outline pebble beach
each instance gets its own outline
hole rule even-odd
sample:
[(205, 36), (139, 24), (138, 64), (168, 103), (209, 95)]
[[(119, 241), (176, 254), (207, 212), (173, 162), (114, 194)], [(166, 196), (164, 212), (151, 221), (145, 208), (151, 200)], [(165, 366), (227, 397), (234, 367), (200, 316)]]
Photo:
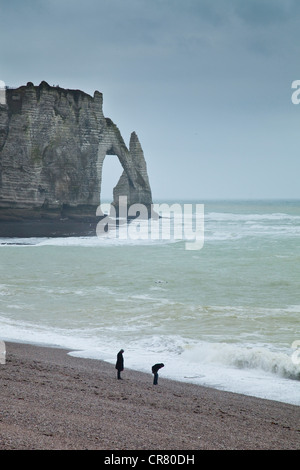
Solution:
[(159, 376), (158, 384), (153, 386), (153, 375), (126, 369), (125, 355), (125, 369), (122, 373), (122, 380), (117, 380), (116, 371), (113, 364), (97, 360), (79, 358), (69, 355), (67, 350), (21, 343), (7, 343), (6, 344), (6, 363), (0, 365), (1, 410), (0, 415), (0, 450), (195, 450), (297, 450), (300, 446), (300, 408), (296, 406), (208, 388), (192, 384), (165, 379), (162, 372)]

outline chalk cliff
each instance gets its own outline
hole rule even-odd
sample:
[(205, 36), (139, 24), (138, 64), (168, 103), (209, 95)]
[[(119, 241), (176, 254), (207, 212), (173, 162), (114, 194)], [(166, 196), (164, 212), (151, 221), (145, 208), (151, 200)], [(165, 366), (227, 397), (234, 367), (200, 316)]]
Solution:
[(45, 81), (36, 87), (30, 82), (25, 86), (6, 90), (6, 104), (0, 104), (0, 236), (42, 236), (69, 235), (94, 231), (96, 210), (100, 202), (103, 161), (107, 155), (117, 155), (123, 168), (123, 172), (117, 185), (114, 189), (114, 206), (118, 205), (119, 196), (127, 196), (128, 204), (141, 203), (150, 208), (152, 201), (151, 190), (145, 161), (142, 149), (136, 134), (132, 133), (128, 150), (116, 125), (108, 118), (104, 117), (102, 108), (103, 100), (102, 94), (96, 90), (93, 97), (79, 90), (71, 90), (49, 86)]

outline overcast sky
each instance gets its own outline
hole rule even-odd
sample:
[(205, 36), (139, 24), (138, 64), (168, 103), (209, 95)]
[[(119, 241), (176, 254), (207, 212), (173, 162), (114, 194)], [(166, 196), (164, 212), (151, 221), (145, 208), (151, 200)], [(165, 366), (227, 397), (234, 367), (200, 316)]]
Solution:
[[(300, 0), (25, 0), (0, 0), (1, 27), (0, 32), (0, 79), (10, 86), (19, 86), (31, 81), (37, 86), (43, 79), (51, 85), (80, 89), (92, 95), (96, 89), (104, 95), (104, 114), (117, 124), (127, 145), (132, 131), (136, 131), (143, 146), (154, 200), (195, 199), (200, 202), (206, 199), (246, 198), (300, 198), (300, 160), (299, 156), (300, 128), (300, 106), (292, 103), (292, 82), (300, 79)], [(105, 162), (105, 186), (115, 185), (122, 170), (116, 157), (108, 156)], [(111, 181), (107, 175), (109, 162), (116, 162)]]

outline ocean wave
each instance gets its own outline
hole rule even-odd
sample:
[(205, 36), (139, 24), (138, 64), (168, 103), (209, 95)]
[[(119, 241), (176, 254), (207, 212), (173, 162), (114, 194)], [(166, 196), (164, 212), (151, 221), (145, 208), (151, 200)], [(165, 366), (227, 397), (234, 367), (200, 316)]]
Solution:
[(300, 380), (300, 365), (292, 362), (292, 349), (289, 353), (282, 351), (271, 351), (269, 347), (245, 346), (223, 343), (201, 343), (188, 348), (182, 353), (185, 360), (206, 364), (218, 364), (227, 367), (232, 367), (240, 369), (252, 369), (259, 370), (285, 378), (296, 380)]
[(215, 212), (209, 212), (205, 214), (205, 220), (220, 221), (248, 222), (255, 221), (285, 221), (300, 222), (300, 216), (296, 215), (293, 215), (285, 213), (267, 213), (259, 214), (255, 213), (247, 214), (237, 213)]
[(26, 239), (10, 240), (8, 243), (6, 240), (0, 239), (0, 246), (5, 247), (45, 247), (49, 246), (72, 247), (98, 247), (121, 246), (152, 245), (174, 243), (180, 241), (172, 239), (168, 240), (152, 239), (151, 238), (147, 239), (123, 239), (113, 236), (105, 238), (106, 237), (101, 238), (95, 237), (78, 237), (54, 238), (38, 239), (40, 238), (32, 239)]

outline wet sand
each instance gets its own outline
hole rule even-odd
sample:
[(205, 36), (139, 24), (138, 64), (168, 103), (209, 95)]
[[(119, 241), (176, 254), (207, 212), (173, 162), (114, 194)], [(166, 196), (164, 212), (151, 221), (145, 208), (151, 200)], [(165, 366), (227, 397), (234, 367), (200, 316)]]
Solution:
[(66, 350), (6, 342), (6, 365), (0, 365), (0, 393), (1, 399), (0, 422), (0, 450), (7, 450), (217, 450), (283, 450), (300, 448), (300, 407), (216, 390), (196, 385), (164, 379), (161, 371), (157, 387), (152, 384), (153, 375), (126, 369), (126, 355), (124, 355), (125, 369), (122, 374), (123, 380), (117, 380), (115, 366), (98, 360), (82, 359), (68, 355)]

